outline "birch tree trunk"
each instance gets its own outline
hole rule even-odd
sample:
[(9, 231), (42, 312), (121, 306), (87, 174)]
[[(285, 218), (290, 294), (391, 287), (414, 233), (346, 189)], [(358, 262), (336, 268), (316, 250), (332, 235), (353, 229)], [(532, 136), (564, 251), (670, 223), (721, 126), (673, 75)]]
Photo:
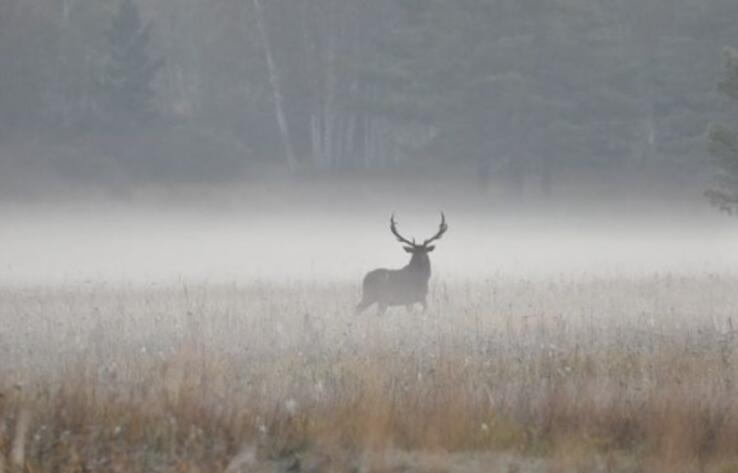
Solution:
[(289, 171), (292, 173), (297, 169), (297, 161), (292, 142), (284, 109), (284, 99), (282, 93), (280, 80), (269, 39), (268, 30), (261, 0), (253, 0), (258, 27), (261, 35), (268, 67), (276, 115), (285, 151)]

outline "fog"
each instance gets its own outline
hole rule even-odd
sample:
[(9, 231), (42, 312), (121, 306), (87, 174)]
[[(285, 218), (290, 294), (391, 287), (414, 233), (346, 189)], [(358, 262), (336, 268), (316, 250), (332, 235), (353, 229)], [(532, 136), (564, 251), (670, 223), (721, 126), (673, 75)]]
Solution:
[[(389, 214), (395, 210), (401, 234), (423, 240), (435, 232), (441, 216), (429, 204), (403, 205), (365, 208), (354, 212), (327, 204), (323, 210), (291, 208), (229, 208), (120, 204), (72, 205), (28, 204), (3, 207), (0, 225), (0, 283), (12, 285), (45, 285), (98, 283), (139, 285), (162, 284), (345, 281), (359, 283), (363, 273), (377, 267), (400, 268), (409, 258), (389, 231)], [(567, 205), (555, 209), (495, 208), (467, 208), (457, 203), (444, 208), (450, 229), (431, 255), (435, 282), (494, 278), (590, 278), (618, 276), (713, 274), (734, 273), (738, 265), (738, 225), (708, 207), (686, 206), (669, 210), (659, 206), (642, 204), (640, 210), (597, 212)]]
[(735, 223), (708, 204), (725, 209), (737, 203), (733, 98), (738, 97), (737, 23), (738, 3), (723, 0), (575, 1), (559, 2), (482, 0), (462, 3), (410, 1), (224, 1), (215, 6), (194, 1), (42, 0), (30, 7), (15, 0), (0, 3), (0, 209), (0, 281), (7, 284), (129, 283), (357, 280), (372, 267), (401, 267), (408, 258), (388, 231), (388, 216), (395, 210), (403, 230), (421, 239), (435, 231), (440, 209), (446, 211), (451, 229), (432, 256), (435, 280), (623, 274), (731, 272), (736, 266)]
[(0, 471), (116, 471), (337, 472), (738, 471), (738, 329), (738, 0), (0, 0)]

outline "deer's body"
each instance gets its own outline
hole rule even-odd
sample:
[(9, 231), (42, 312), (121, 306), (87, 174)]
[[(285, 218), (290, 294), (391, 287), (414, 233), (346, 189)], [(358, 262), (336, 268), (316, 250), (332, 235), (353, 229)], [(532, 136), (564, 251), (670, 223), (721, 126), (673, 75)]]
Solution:
[(414, 256), (409, 264), (403, 268), (395, 270), (381, 268), (369, 272), (365, 277), (363, 283), (363, 298), (357, 309), (362, 310), (377, 302), (380, 312), (388, 307), (401, 305), (410, 306), (418, 302), (426, 307), (426, 298), (428, 290), (428, 283), (431, 273), (429, 256), (419, 257)]
[(430, 246), (431, 242), (441, 237), (446, 230), (445, 218), (443, 218), (439, 231), (435, 236), (421, 244), (416, 244), (400, 236), (396, 229), (394, 217), (391, 221), (391, 230), (400, 242), (406, 244), (405, 251), (412, 254), (410, 262), (403, 268), (394, 270), (381, 268), (373, 270), (366, 275), (363, 282), (363, 297), (357, 308), (357, 312), (361, 312), (373, 304), (377, 304), (379, 313), (383, 313), (388, 307), (405, 305), (410, 310), (415, 303), (420, 303), (424, 310), (427, 306), (428, 283), (431, 275), (431, 266), (428, 254), (435, 248)]

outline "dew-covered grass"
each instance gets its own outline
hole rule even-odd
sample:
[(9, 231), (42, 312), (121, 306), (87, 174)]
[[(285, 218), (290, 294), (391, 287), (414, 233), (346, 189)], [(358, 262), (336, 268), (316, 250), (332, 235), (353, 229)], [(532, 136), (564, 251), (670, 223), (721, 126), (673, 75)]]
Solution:
[[(276, 470), (357, 471), (380, 470), (431, 471), (422, 460), (397, 460), (399, 452), (424, 452), (425, 458), (489, 455), (509, 459), (508, 471), (595, 471), (729, 471), (738, 464), (738, 402), (736, 338), (738, 277), (724, 274), (679, 275), (657, 274), (634, 276), (593, 276), (434, 281), (427, 313), (394, 309), (380, 317), (370, 310), (359, 316), (352, 312), (359, 297), (357, 285), (342, 282), (221, 284), (21, 286), (0, 288), (0, 392), (0, 449), (6, 466), (17, 462), (29, 471), (227, 471), (255, 471), (266, 461)], [(474, 460), (464, 468), (435, 462), (436, 471), (473, 471)], [(306, 452), (321, 452), (317, 458), (305, 459)]]

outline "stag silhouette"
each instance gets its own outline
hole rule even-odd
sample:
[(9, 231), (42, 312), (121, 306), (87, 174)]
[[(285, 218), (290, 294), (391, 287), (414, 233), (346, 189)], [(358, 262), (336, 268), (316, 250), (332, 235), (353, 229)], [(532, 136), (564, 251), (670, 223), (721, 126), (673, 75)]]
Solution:
[(363, 298), (356, 308), (358, 314), (373, 304), (377, 302), (379, 314), (383, 314), (388, 307), (403, 305), (410, 311), (415, 303), (420, 303), (425, 311), (427, 307), (428, 282), (431, 274), (431, 266), (428, 253), (432, 252), (435, 248), (431, 243), (441, 238), (448, 229), (445, 219), (445, 215), (441, 212), (441, 221), (438, 232), (421, 244), (417, 244), (413, 238), (412, 242), (399, 234), (393, 213), (390, 222), (390, 229), (393, 235), (404, 245), (404, 250), (412, 255), (409, 263), (403, 268), (395, 270), (381, 268), (373, 270), (366, 275), (363, 281)]

